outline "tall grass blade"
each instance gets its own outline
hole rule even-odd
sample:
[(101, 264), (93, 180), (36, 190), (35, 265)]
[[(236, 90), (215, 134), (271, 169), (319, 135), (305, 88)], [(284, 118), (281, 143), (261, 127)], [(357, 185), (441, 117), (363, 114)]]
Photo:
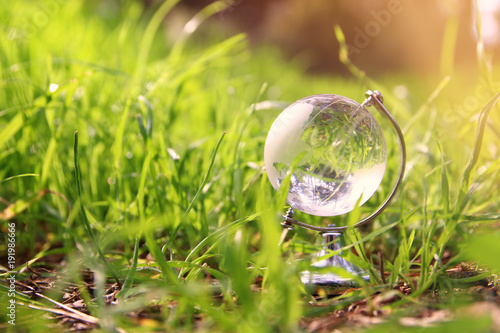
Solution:
[(174, 63), (177, 63), (182, 60), (181, 57), (184, 46), (188, 37), (196, 31), (199, 27), (205, 21), (210, 17), (225, 10), (231, 6), (231, 1), (215, 1), (202, 9), (191, 19), (187, 22), (177, 38), (177, 41), (174, 45), (171, 51), (169, 56), (169, 60)]
[(131, 98), (128, 98), (125, 105), (119, 124), (117, 131), (114, 138), (114, 142), (112, 151), (114, 156), (114, 165), (116, 170), (119, 170), (123, 153), (123, 143), (128, 115), (130, 108), (131, 102)]
[(469, 160), (464, 171), (458, 196), (451, 219), (447, 223), (443, 231), (438, 240), (437, 244), (441, 251), (444, 251), (444, 247), (452, 235), (455, 230), (460, 217), (465, 209), (472, 196), (478, 184), (471, 184), (472, 178), (475, 172), (481, 150), (485, 129), (490, 111), (496, 104), (500, 98), (500, 92), (484, 106), (480, 113), (478, 121), (473, 149)]
[(23, 114), (20, 112), (13, 118), (12, 118), (8, 125), (5, 126), (2, 130), (0, 137), (0, 150), (4, 149), (3, 148), (7, 143), (23, 126), (24, 122), (23, 118)]
[(166, 0), (158, 9), (153, 16), (150, 21), (144, 33), (144, 35), (139, 48), (139, 53), (137, 58), (136, 69), (135, 77), (137, 78), (141, 75), (147, 61), (155, 35), (161, 24), (164, 18), (171, 10), (180, 0)]
[(148, 139), (149, 137), (148, 132), (144, 124), (143, 118), (141, 114), (137, 114), (136, 118), (139, 126), (140, 133), (145, 143), (146, 141), (146, 144), (149, 140)]
[(121, 288), (122, 284), (116, 273), (114, 269), (108, 262), (102, 251), (92, 230), (86, 211), (85, 206), (82, 201), (82, 190), (81, 175), (79, 166), (78, 151), (78, 130), (74, 134), (74, 159), (75, 173), (78, 197), (80, 204), (81, 211), (83, 220), (88, 234), (92, 241), (97, 251), (99, 256), (103, 262), (103, 263), (112, 275), (119, 287)]
[[(153, 126), (153, 108), (150, 102), (144, 96), (140, 95), (138, 98), (142, 105), (144, 105), (147, 111), (147, 114), (146, 127), (143, 129), (141, 129), (141, 134), (144, 129), (146, 136), (150, 139), (152, 138)], [(144, 127), (144, 124), (142, 124), (142, 127)]]
[(450, 208), (450, 193), (448, 177), (446, 169), (446, 165), (441, 145), (437, 142), (438, 147), (441, 154), (441, 193), (444, 212), (444, 216), (448, 216)]
[(349, 47), (347, 44), (346, 39), (341, 27), (337, 24), (335, 24), (334, 29), (335, 35), (337, 40), (339, 44), (339, 59), (349, 70), (353, 75), (360, 79), (366, 79), (365, 73), (356, 67), (351, 61), (349, 57)]
[(476, 169), (483, 141), (484, 133), (488, 118), (489, 113), (496, 104), (500, 98), (500, 93), (497, 93), (486, 105), (481, 111), (479, 117), (478, 122), (472, 154), (464, 171), (462, 179), (460, 191), (455, 208), (454, 213), (455, 220), (462, 212), (464, 207), (464, 202), (466, 195), (469, 191), (472, 177)]
[(139, 236), (136, 236), (134, 246), (134, 250), (133, 254), (132, 263), (129, 269), (129, 271), (121, 289), (117, 296), (119, 298), (122, 296), (126, 297), (127, 293), (130, 289), (131, 288), (134, 281), (135, 275), (137, 268), (138, 259), (139, 255)]
[(162, 252), (165, 252), (169, 247), (176, 235), (183, 223), (183, 221), (186, 216), (190, 211), (194, 205), (194, 204), (200, 195), (203, 189), (207, 182), (214, 164), (217, 153), (224, 137), (227, 134), (224, 132), (219, 139), (214, 149), (210, 163), (209, 167), (201, 184), (197, 192), (190, 203), (188, 207), (184, 213), (181, 219), (172, 233), (167, 243), (163, 246)]
[(451, 13), (446, 22), (441, 51), (441, 60), (440, 62), (441, 72), (443, 76), (449, 76), (453, 74), (454, 70), (454, 66), (456, 49), (456, 45), (460, 19), (459, 21), (458, 10), (453, 13)]
[(257, 218), (259, 214), (254, 214), (254, 215), (235, 221), (230, 224), (219, 229), (205, 238), (194, 248), (191, 251), (188, 255), (185, 260), (187, 262), (197, 253), (200, 251), (203, 246), (210, 244), (215, 245), (221, 239), (225, 237), (234, 232), (243, 225)]
[(401, 131), (406, 134), (412, 127), (426, 112), (430, 106), (441, 93), (451, 80), (451, 76), (445, 76), (440, 82), (429, 97), (427, 99), (423, 105), (417, 110), (413, 116), (407, 123)]

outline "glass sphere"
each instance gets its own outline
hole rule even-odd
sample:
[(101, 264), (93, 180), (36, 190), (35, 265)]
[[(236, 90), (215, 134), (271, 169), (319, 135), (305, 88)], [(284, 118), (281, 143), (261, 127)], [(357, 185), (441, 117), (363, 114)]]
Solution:
[(285, 178), (291, 174), (290, 185), (287, 201), (292, 207), (306, 213), (319, 216), (333, 216), (347, 213), (353, 210), (358, 202), (361, 206), (375, 193), (383, 178), (387, 163), (387, 149), (385, 139), (380, 126), (371, 113), (357, 102), (342, 96), (330, 94), (310, 96), (297, 101), (285, 109), (272, 124), (266, 140), (264, 156), (268, 177), (273, 186), (277, 190)]

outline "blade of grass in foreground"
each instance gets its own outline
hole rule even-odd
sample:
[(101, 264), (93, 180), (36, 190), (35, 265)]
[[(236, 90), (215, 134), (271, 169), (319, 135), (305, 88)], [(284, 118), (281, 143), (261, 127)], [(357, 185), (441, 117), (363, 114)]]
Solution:
[(412, 117), (406, 124), (402, 129), (402, 132), (406, 134), (419, 119), (424, 116), (429, 108), (441, 93), (451, 80), (450, 76), (445, 76), (440, 82), (432, 93), (427, 99), (423, 105), (416, 111)]
[[(442, 258), (446, 245), (454, 233), (458, 222), (468, 202), (469, 202), (476, 187), (471, 183), (472, 177), (477, 165), (481, 148), (489, 112), (496, 104), (500, 98), (500, 93), (498, 93), (483, 108), (480, 113), (478, 122), (473, 150), (471, 156), (463, 174), (460, 191), (451, 218), (447, 219), (445, 227), (434, 246), (431, 246), (431, 238), (436, 229), (430, 230), (427, 239), (430, 251), (423, 251), (422, 266), (422, 272), (418, 290), (412, 295), (418, 296), (430, 287), (434, 283), (436, 279), (442, 272), (445, 266), (438, 269), (439, 262), (435, 263), (433, 267), (429, 266), (432, 259), (437, 259)], [(446, 181), (442, 179), (443, 185), (446, 185)], [(427, 258), (423, 256), (427, 253)], [(425, 216), (424, 221), (428, 220)], [(425, 269), (428, 269), (427, 273)]]
[(175, 236), (179, 230), (185, 217), (190, 211), (198, 198), (207, 182), (215, 161), (215, 158), (219, 149), (221, 143), (226, 133), (224, 132), (219, 139), (214, 149), (208, 170), (197, 192), (186, 210), (183, 215), (181, 219), (172, 233), (168, 241), (164, 246), (162, 250), (163, 254), (172, 242)]
[(441, 182), (442, 202), (444, 211), (444, 215), (447, 216), (449, 213), (450, 206), (449, 203), (450, 192), (449, 187), (449, 183), (446, 169), (446, 165), (443, 152), (441, 146), (438, 141), (438, 146), (441, 156)]
[[(184, 213), (181, 219), (172, 233), (169, 239), (162, 249), (163, 254), (169, 247), (180, 228), (186, 215), (190, 212), (194, 204), (200, 195), (207, 182), (214, 164), (217, 153), (224, 137), (227, 134), (224, 132), (219, 139), (214, 149), (208, 170), (197, 192), (192, 200), (190, 204)], [(182, 274), (182, 270), (179, 274), (179, 278)]]
[(78, 197), (80, 200), (80, 204), (83, 220), (88, 233), (103, 263), (112, 275), (119, 287), (121, 288), (122, 284), (112, 266), (108, 262), (99, 246), (91, 227), (89, 220), (87, 216), (85, 207), (81, 200), (82, 200), (82, 191), (81, 178), (79, 166), (78, 153), (78, 130), (74, 134), (74, 157), (75, 173), (77, 185), (77, 189)]
[(139, 236), (136, 236), (134, 247), (134, 251), (132, 261), (132, 263), (127, 276), (125, 280), (122, 288), (118, 294), (117, 295), (118, 298), (123, 295), (126, 297), (126, 292), (130, 289), (132, 285), (134, 280), (137, 267), (139, 252)]
[[(163, 280), (166, 284), (169, 280), (176, 285), (179, 282), (175, 273), (165, 258), (163, 253), (159, 247), (153, 235), (153, 231), (144, 228), (150, 221), (146, 221), (144, 204), (144, 200), (146, 184), (146, 180), (148, 173), (150, 170), (150, 165), (152, 157), (151, 148), (150, 148), (143, 162), (139, 186), (139, 190), (136, 198), (139, 214), (140, 224), (143, 229), (141, 230), (144, 234), (147, 246), (151, 254), (160, 268)], [(147, 139), (147, 146), (150, 147), (150, 143)]]
[(472, 176), (478, 162), (480, 152), (482, 145), (484, 134), (485, 129), (487, 122), (489, 113), (496, 104), (500, 98), (500, 93), (497, 93), (486, 105), (481, 111), (479, 116), (474, 145), (471, 157), (466, 167), (463, 175), (459, 197), (458, 197), (456, 206), (455, 207), (454, 216), (457, 217), (463, 212), (457, 208), (464, 206), (464, 199), (466, 195), (469, 190)]

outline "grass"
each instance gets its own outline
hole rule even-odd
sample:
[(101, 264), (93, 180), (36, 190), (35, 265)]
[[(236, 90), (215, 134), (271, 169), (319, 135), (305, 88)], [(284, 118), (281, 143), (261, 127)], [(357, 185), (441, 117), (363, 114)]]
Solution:
[[(368, 313), (391, 313), (385, 324), (369, 328), (374, 331), (401, 330), (399, 319), (427, 307), (454, 310), (470, 301), (451, 291), (487, 278), (495, 288), (499, 267), (496, 222), (499, 218), (499, 136), (498, 87), (482, 53), (478, 54), (479, 75), (473, 85), (448, 60), (456, 35), (450, 22), (443, 47), (443, 76), (425, 81), (415, 76), (370, 79), (349, 61), (343, 48), (340, 57), (353, 74), (351, 78), (309, 77), (295, 64), (285, 62), (273, 48), (250, 49), (244, 36), (215, 37), (202, 30), (186, 30), (178, 40), (168, 40), (162, 23), (177, 0), (146, 9), (135, 0), (113, 8), (113, 2), (83, 1), (53, 2), (51, 11), (23, 0), (0, 5), (0, 210), (1, 229), (6, 241), (0, 244), (1, 253), (7, 253), (9, 224), (15, 223), (15, 277), (21, 284), (16, 293), (16, 327), (7, 324), (10, 318), (1, 314), (1, 325), (11, 330), (21, 327), (24, 331), (65, 330), (40, 309), (59, 308), (36, 293), (58, 302), (75, 291), (85, 304), (84, 312), (99, 322), (87, 325), (109, 332), (119, 328), (129, 331), (299, 331), (328, 313), (352, 307), (365, 299)], [(286, 104), (311, 94), (336, 93), (362, 102), (367, 89), (381, 89), (387, 105), (404, 129), (409, 158), (402, 190), (386, 212), (367, 228), (348, 231), (347, 258), (371, 272), (372, 284), (327, 298), (325, 289), (314, 297), (300, 282), (299, 272), (309, 267), (316, 234), (299, 228), (289, 233), (281, 244), (280, 216), (286, 210), (284, 189), (276, 194), (267, 179), (263, 161), (264, 142), (271, 123)], [(347, 223), (372, 212), (390, 190), (398, 160), (389, 161), (388, 174), (375, 198), (348, 216), (331, 219), (302, 215), (298, 218), (312, 224)], [(459, 317), (438, 325), (435, 330), (489, 328), (492, 318)], [(0, 293), (2, 305), (9, 301), (7, 256), (4, 260)], [(194, 22), (201, 22), (226, 6), (219, 2), (200, 13)], [(450, 276), (450, 270), (460, 264), (475, 274), (457, 279)], [(406, 96), (395, 93), (403, 84), (411, 88)], [(382, 303), (378, 299), (396, 294), (396, 302)], [(342, 30), (335, 28), (336, 37), (343, 44)], [(392, 156), (397, 148), (388, 142)], [(117, 302), (109, 298), (117, 290)], [(480, 87), (488, 96), (476, 94)]]

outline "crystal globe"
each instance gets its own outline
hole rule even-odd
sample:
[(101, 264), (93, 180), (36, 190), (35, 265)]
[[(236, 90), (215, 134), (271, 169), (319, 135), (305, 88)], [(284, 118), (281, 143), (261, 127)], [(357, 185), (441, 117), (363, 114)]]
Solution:
[(381, 182), (385, 172), (387, 161), (387, 149), (385, 139), (380, 126), (371, 113), (357, 102), (342, 96), (330, 94), (310, 96), (299, 100), (288, 107), (279, 115), (272, 125), (266, 139), (264, 156), (268, 177), (274, 188), (278, 189), (286, 177), (290, 175), (290, 185), (287, 201), (290, 206), (305, 213), (320, 216), (333, 216), (347, 213), (353, 210), (357, 204), (362, 205), (374, 194)]

